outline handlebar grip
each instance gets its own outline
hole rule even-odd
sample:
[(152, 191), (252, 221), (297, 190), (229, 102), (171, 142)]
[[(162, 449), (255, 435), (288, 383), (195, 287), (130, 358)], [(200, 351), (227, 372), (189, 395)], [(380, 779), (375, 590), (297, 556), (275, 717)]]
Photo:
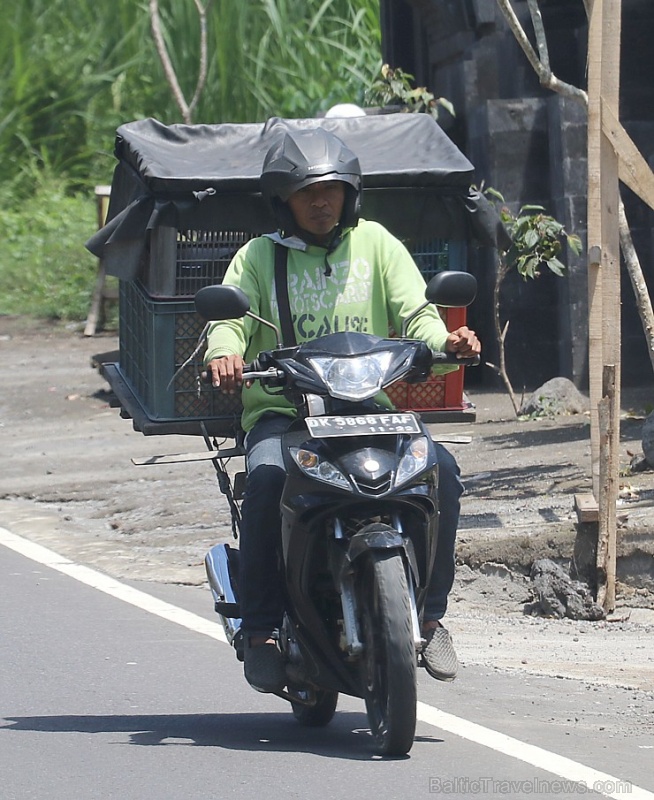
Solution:
[(479, 366), (481, 359), (480, 355), (476, 355), (468, 358), (459, 358), (456, 353), (445, 352), (441, 351), (432, 351), (432, 359), (434, 364), (439, 363), (444, 363), (453, 364), (459, 366)]
[(481, 365), (481, 356), (478, 354), (472, 357), (461, 359), (456, 359), (457, 362), (464, 366), (468, 366), (475, 367)]
[[(212, 384), (212, 376), (210, 370), (203, 370), (200, 374), (200, 379), (202, 383)], [(256, 360), (250, 364), (243, 364), (243, 373), (244, 375), (249, 372), (256, 371), (258, 368)]]
[[(283, 381), (285, 377), (284, 372), (278, 369), (271, 367), (263, 370), (258, 359), (254, 359), (250, 364), (243, 364), (243, 382), (252, 381), (257, 379), (263, 382), (270, 383), (276, 381)], [(205, 370), (200, 373), (200, 380), (204, 383), (212, 385), (212, 376), (210, 371)]]

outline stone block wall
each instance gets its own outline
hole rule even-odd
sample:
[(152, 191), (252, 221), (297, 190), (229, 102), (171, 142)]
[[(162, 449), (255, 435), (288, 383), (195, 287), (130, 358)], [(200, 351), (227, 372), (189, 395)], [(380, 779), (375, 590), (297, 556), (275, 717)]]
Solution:
[[(560, 279), (545, 275), (533, 285), (513, 276), (505, 282), (502, 303), (511, 321), (507, 349), (510, 370), (516, 377), (516, 388), (533, 388), (555, 375), (570, 376), (579, 387), (587, 386), (586, 195), (587, 191), (586, 114), (576, 102), (543, 90), (493, 0), (382, 0), (384, 60), (416, 74), (417, 83), (454, 102), (456, 118), (443, 117), (442, 126), (476, 166), (476, 180), (499, 189), (514, 211), (524, 204), (540, 204), (583, 239), (582, 257), (568, 256), (568, 277)], [(621, 120), (647, 160), (654, 164), (654, 4), (650, 0), (623, 0), (623, 36)], [(541, 0), (540, 4), (548, 37), (552, 69), (560, 79), (585, 87), (587, 24), (582, 0)], [(651, 367), (628, 276), (623, 269), (623, 383), (629, 384), (651, 379)], [(473, 249), (468, 262), (480, 281), (480, 296), (469, 316), (484, 338), (488, 360), (495, 360), (491, 309), (494, 262), (491, 252)], [(653, 213), (627, 190), (622, 190), (634, 239), (648, 281), (654, 294)], [(400, 18), (410, 35), (396, 36), (390, 47), (387, 32)], [(513, 5), (529, 31), (530, 25), (526, 0), (515, 0)], [(480, 370), (468, 379), (493, 383), (488, 370)]]

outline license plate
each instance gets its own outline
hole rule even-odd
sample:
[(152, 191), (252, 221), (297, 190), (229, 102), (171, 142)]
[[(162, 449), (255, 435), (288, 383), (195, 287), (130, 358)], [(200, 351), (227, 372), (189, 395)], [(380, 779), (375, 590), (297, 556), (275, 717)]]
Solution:
[(419, 433), (420, 429), (417, 418), (413, 414), (407, 413), (390, 413), (388, 414), (372, 414), (353, 416), (329, 416), (309, 417), (305, 419), (309, 431), (312, 436), (318, 438), (345, 436), (357, 436), (382, 434)]

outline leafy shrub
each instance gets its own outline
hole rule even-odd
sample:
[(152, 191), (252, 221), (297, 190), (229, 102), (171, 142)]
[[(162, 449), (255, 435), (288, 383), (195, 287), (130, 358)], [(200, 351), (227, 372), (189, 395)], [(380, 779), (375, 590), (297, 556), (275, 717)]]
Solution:
[(406, 73), (400, 68), (392, 68), (387, 64), (383, 64), (377, 78), (366, 92), (366, 103), (372, 105), (378, 104), (382, 106), (399, 105), (403, 111), (410, 113), (426, 113), (438, 120), (440, 107), (447, 110), (451, 116), (455, 116), (455, 111), (451, 102), (443, 97), (436, 97), (423, 86), (419, 87), (413, 87), (414, 75)]
[(97, 269), (97, 261), (83, 246), (84, 240), (94, 232), (96, 225), (95, 197), (91, 195), (68, 195), (61, 180), (54, 178), (42, 178), (35, 193), (17, 206), (6, 196), (0, 196), (0, 314), (24, 314), (62, 320), (84, 320), (87, 314)]

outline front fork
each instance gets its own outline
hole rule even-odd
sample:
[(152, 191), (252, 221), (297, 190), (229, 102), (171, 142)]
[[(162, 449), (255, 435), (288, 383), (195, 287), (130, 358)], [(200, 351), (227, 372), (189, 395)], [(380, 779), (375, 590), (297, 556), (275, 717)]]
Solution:
[[(360, 655), (364, 649), (360, 634), (358, 600), (355, 588), (356, 562), (364, 553), (372, 549), (397, 550), (401, 553), (405, 567), (409, 598), (414, 645), (417, 653), (421, 650), (423, 643), (420, 627), (415, 591), (415, 578), (418, 574), (411, 542), (403, 536), (401, 522), (397, 514), (393, 521), (395, 527), (379, 523), (369, 524), (351, 538), (345, 552), (339, 549), (341, 559), (336, 573), (338, 577), (337, 585), (341, 598), (345, 643), (348, 654), (353, 657)], [(344, 538), (340, 521), (336, 519), (334, 525), (335, 539), (340, 541)]]

